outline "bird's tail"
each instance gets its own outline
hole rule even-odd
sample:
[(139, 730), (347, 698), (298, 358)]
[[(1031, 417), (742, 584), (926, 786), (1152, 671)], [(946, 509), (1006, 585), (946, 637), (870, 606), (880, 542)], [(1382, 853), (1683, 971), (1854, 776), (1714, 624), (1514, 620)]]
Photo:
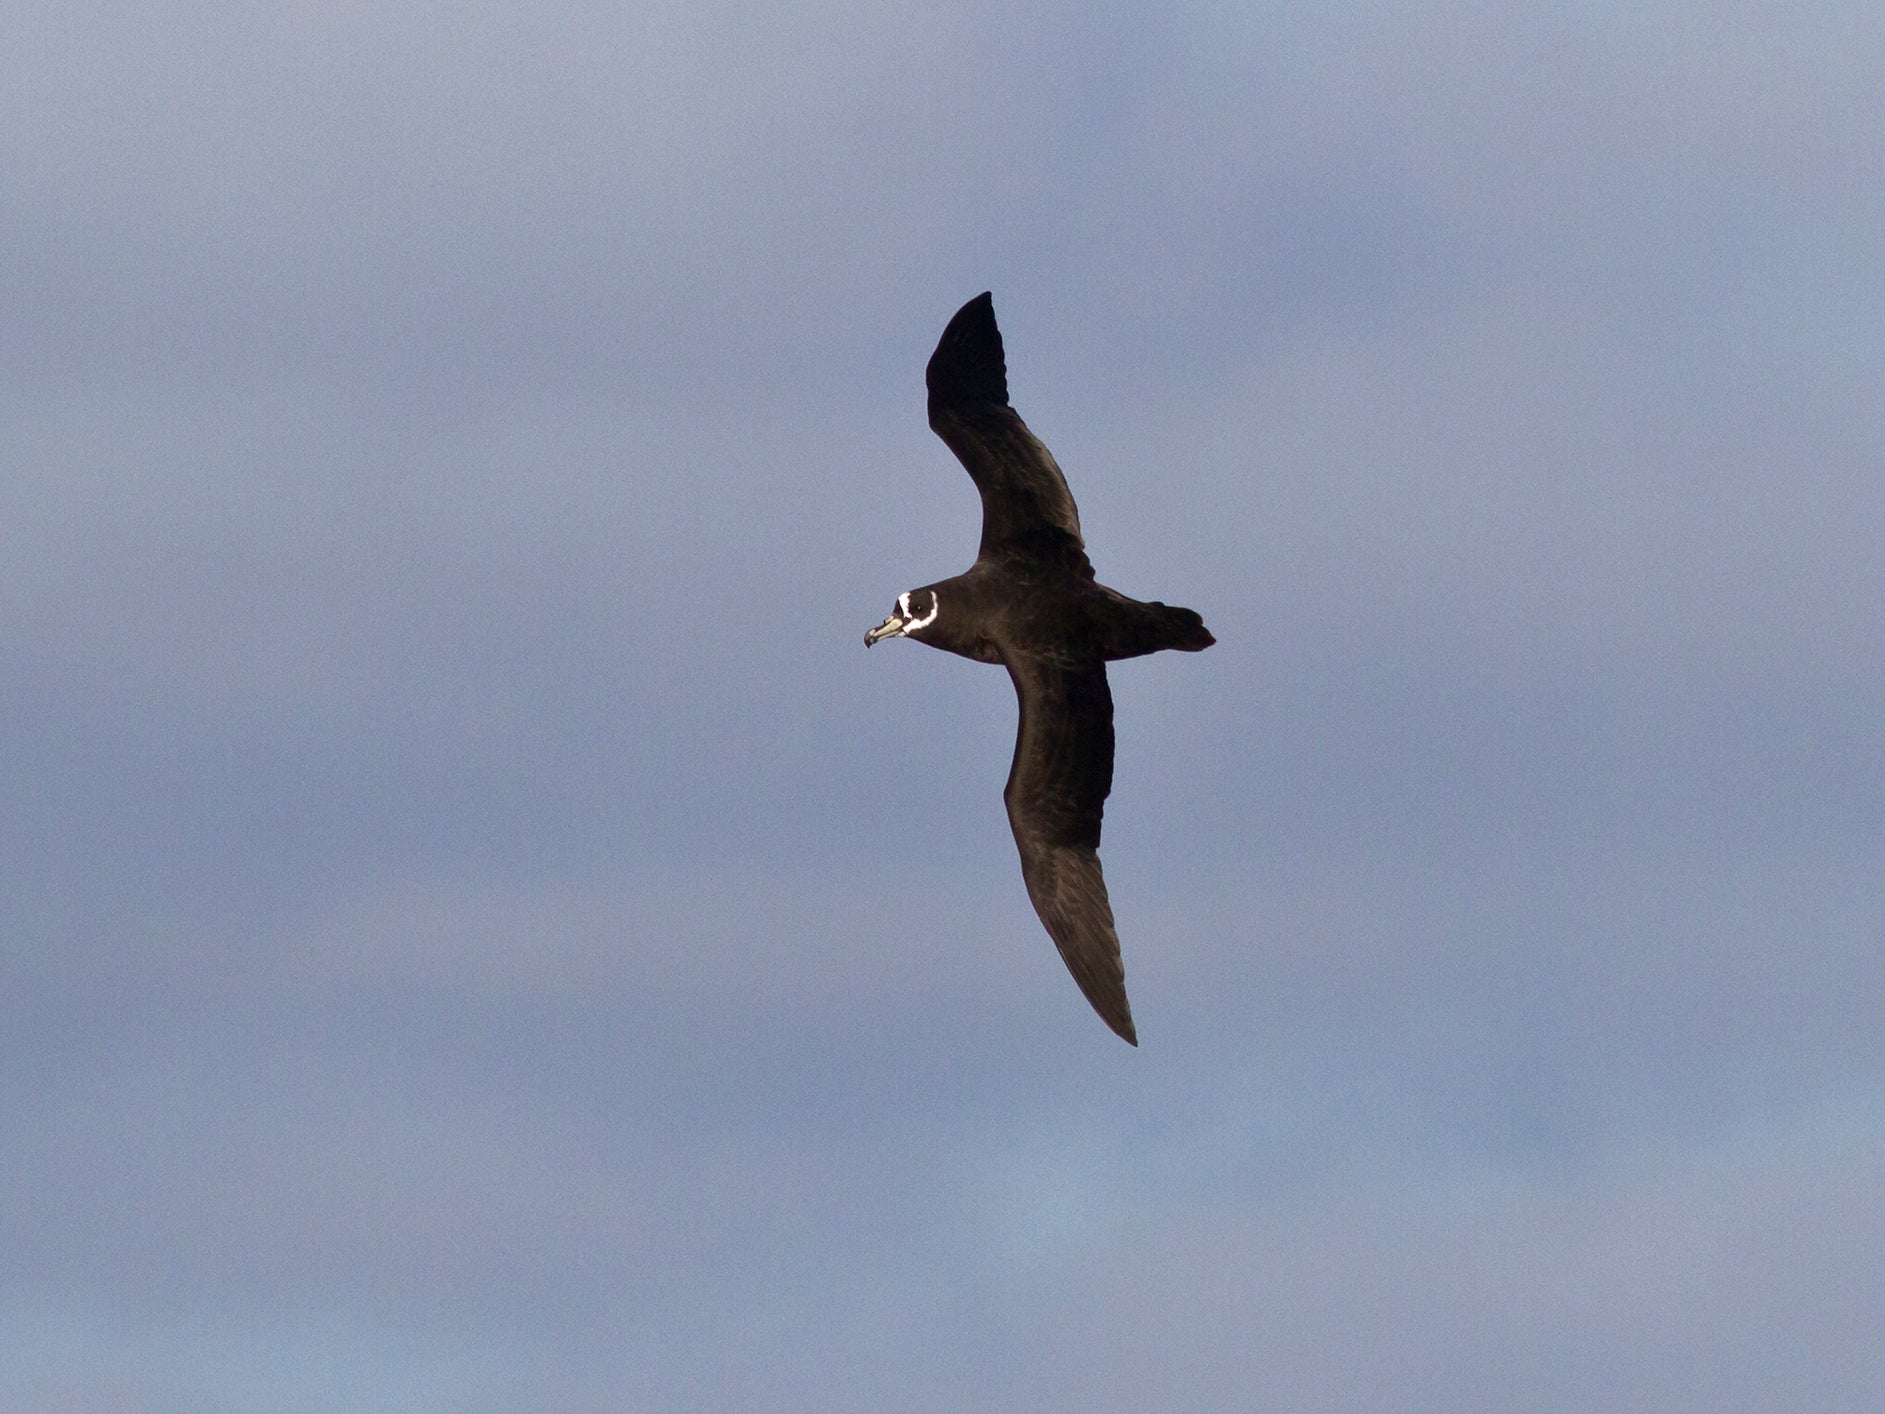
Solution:
[(1169, 649), (1194, 653), (1215, 644), (1214, 636), (1205, 627), (1200, 615), (1193, 610), (1152, 602), (1137, 605), (1139, 611), (1124, 622), (1112, 625), (1106, 655), (1108, 659), (1129, 658)]
[(1195, 611), (1185, 608), (1154, 604), (1154, 608), (1161, 610), (1167, 638), (1158, 647), (1190, 652), (1200, 651), (1213, 645), (1216, 640), (1205, 626), (1200, 615)]

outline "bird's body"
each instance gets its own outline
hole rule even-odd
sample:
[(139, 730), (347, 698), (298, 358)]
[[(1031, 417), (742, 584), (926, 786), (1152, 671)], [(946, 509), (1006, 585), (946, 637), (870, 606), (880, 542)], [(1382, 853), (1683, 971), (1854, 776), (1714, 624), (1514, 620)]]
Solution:
[(927, 368), (930, 424), (962, 461), (981, 493), (985, 517), (977, 560), (965, 573), (900, 595), (897, 610), (866, 637), (866, 644), (902, 635), (981, 662), (1004, 664), (1016, 688), (1020, 719), (1015, 753), (1004, 797), (1031, 901), (1089, 1002), (1116, 1033), (1136, 1045), (1113, 916), (1096, 852), (1113, 768), (1113, 709), (1104, 663), (1169, 648), (1195, 652), (1215, 642), (1192, 610), (1133, 600), (1097, 582), (1086, 555), (1076, 507), (1057, 463), (1008, 404), (1003, 350), (988, 293), (965, 304), (948, 325)]

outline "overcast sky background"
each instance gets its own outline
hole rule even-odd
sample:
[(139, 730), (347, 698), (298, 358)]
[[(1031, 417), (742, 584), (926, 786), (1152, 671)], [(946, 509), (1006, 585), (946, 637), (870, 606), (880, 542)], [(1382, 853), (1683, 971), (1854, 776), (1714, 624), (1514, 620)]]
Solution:
[[(0, 69), (0, 1400), (4, 1414), (485, 1414), (670, 1410), (1874, 1411), (1885, 1384), (1885, 754), (1885, 19), (1876, 3), (1443, 5), (434, 4), (8, 4)], [(973, 486), (924, 423), (922, 365), (952, 311), (992, 287), (1016, 405), (1066, 467), (1104, 581), (1202, 611), (1218, 647), (1115, 665), (1119, 764), (1103, 848), (1143, 1047), (1126, 1048), (1090, 1013), (1030, 911), (1000, 803), (1015, 715), (1006, 675), (907, 644), (861, 645), (899, 591), (965, 568), (979, 529)]]

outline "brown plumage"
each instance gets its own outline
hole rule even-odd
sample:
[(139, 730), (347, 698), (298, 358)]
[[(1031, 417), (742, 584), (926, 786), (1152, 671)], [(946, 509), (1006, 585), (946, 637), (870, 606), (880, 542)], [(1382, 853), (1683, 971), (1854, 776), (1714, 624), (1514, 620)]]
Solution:
[(969, 472), (982, 497), (983, 525), (977, 560), (964, 574), (900, 595), (896, 611), (866, 636), (866, 644), (902, 635), (970, 658), (1006, 666), (1017, 693), (1020, 727), (1004, 797), (1030, 899), (1084, 995), (1111, 1029), (1136, 1046), (1117, 933), (1097, 853), (1114, 758), (1113, 708), (1104, 662), (1167, 649), (1199, 651), (1215, 641), (1194, 611), (1133, 600), (1097, 582), (1085, 548), (1076, 506), (1056, 460), (1008, 404), (1004, 355), (989, 293), (964, 305), (948, 324), (928, 365), (929, 422)]

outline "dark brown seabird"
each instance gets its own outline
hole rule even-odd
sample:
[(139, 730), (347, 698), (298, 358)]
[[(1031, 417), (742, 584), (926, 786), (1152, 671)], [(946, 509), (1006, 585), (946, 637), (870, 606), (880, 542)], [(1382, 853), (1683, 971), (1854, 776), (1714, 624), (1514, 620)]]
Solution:
[(1004, 350), (986, 291), (953, 316), (926, 368), (929, 424), (966, 468), (982, 497), (983, 525), (977, 560), (964, 574), (900, 594), (894, 612), (865, 636), (866, 645), (899, 635), (1008, 670), (1019, 700), (1019, 732), (1004, 798), (1030, 899), (1083, 994), (1110, 1028), (1136, 1046), (1117, 933), (1097, 853), (1114, 760), (1113, 708), (1104, 663), (1167, 649), (1198, 652), (1215, 642), (1197, 612), (1133, 600), (1097, 582), (1086, 552), (1074, 501), (1055, 459), (1008, 404)]

